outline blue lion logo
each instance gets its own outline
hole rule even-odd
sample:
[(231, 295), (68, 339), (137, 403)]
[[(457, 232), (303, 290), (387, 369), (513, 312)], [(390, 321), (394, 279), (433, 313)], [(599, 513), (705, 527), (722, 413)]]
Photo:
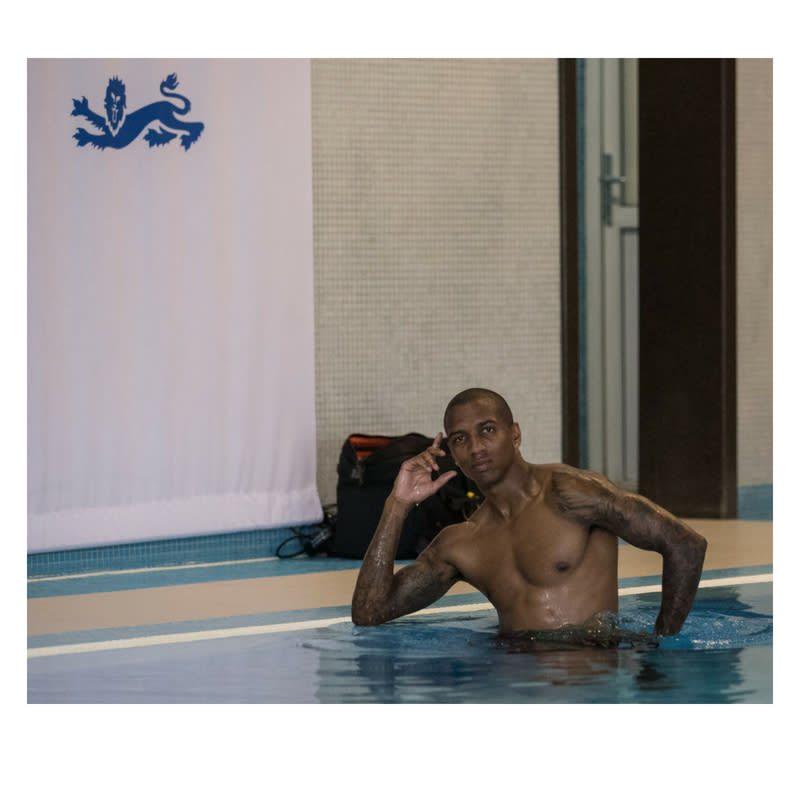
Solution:
[(161, 95), (182, 101), (183, 107), (166, 100), (156, 101), (126, 115), (126, 85), (117, 77), (110, 78), (104, 102), (106, 117), (91, 111), (85, 95), (80, 101), (73, 99), (74, 108), (70, 115), (85, 117), (92, 125), (101, 130), (102, 134), (92, 134), (79, 127), (73, 136), (80, 147), (90, 144), (94, 147), (102, 149), (109, 147), (121, 149), (133, 142), (150, 123), (160, 123), (158, 130), (150, 126), (144, 137), (150, 147), (164, 145), (179, 135), (164, 128), (170, 128), (186, 132), (181, 135), (181, 145), (186, 151), (198, 139), (204, 128), (202, 123), (185, 121), (175, 116), (188, 114), (192, 106), (187, 98), (174, 92), (178, 85), (177, 75), (173, 72), (160, 83)]

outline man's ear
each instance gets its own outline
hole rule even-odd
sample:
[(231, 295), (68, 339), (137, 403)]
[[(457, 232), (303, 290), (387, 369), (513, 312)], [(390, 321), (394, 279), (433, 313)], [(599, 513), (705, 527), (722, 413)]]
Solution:
[(512, 425), (512, 437), (514, 444), (515, 448), (519, 448), (521, 443), (521, 430), (519, 424), (515, 421)]

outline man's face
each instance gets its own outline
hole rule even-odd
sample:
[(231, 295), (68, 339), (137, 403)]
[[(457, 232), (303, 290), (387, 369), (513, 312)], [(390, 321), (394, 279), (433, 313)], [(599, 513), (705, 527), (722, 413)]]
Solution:
[(476, 401), (456, 406), (450, 410), (446, 423), (447, 442), (451, 453), (459, 468), (480, 487), (488, 487), (502, 479), (515, 458), (520, 438), (519, 424), (503, 422), (492, 399), (484, 398)]

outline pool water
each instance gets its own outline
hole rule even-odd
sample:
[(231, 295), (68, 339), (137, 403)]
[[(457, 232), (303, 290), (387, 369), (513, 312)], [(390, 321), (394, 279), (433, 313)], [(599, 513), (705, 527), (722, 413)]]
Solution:
[[(497, 637), (495, 613), (445, 619), (433, 624), (421, 618), (398, 621), (391, 627), (320, 632), (303, 646), (321, 651), (320, 666), (327, 679), (319, 685), (317, 699), (324, 702), (585, 703), (772, 703), (772, 600), (754, 587), (702, 590), (680, 635), (662, 639), (658, 647), (636, 646), (611, 649), (590, 647), (533, 651)], [(658, 611), (659, 594), (621, 599), (620, 626), (633, 631), (651, 630)], [(342, 633), (347, 643), (343, 648), (338, 640)]]
[[(588, 647), (532, 651), (513, 646), (498, 637), (495, 611), (460, 612), (456, 610), (407, 618), (374, 628), (359, 628), (346, 621), (300, 630), (206, 641), (182, 642), (131, 649), (69, 654), (28, 660), (28, 702), (59, 703), (594, 703), (772, 703), (772, 583), (761, 583), (700, 589), (690, 615), (679, 635), (662, 639), (657, 647), (638, 645), (616, 648)], [(620, 597), (619, 626), (632, 631), (651, 631), (658, 612), (660, 593)]]

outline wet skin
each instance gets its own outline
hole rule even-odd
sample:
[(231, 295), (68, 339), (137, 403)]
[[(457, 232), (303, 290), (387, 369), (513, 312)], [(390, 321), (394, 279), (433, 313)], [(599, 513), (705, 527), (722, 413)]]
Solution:
[(617, 536), (645, 549), (658, 551), (664, 558), (662, 606), (654, 631), (660, 634), (677, 634), (689, 611), (699, 581), (706, 544), (702, 537), (664, 510), (640, 496), (620, 490), (601, 475), (559, 464), (532, 465), (520, 456), (520, 426), (503, 419), (492, 398), (483, 398), (453, 407), (445, 421), (450, 451), (459, 468), (476, 483), (486, 500), (468, 521), (444, 529), (414, 563), (394, 572), (393, 562), (403, 522), (410, 509), (454, 476), (455, 472), (436, 476), (436, 457), (442, 455), (440, 433), (430, 449), (403, 464), (359, 573), (353, 598), (352, 617), (356, 625), (374, 625), (423, 608), (442, 596), (457, 580), (464, 580), (486, 595), (497, 610), (500, 634), (555, 629), (565, 625), (580, 625), (599, 613), (617, 611)]
[(537, 629), (549, 629), (583, 622), (598, 611), (617, 611), (617, 537), (607, 531), (564, 517), (557, 511), (551, 487), (552, 467), (534, 467), (529, 486), (530, 498), (524, 501), (505, 518), (486, 502), (467, 523), (447, 529), (437, 543), (438, 557), (450, 564), (459, 576), (484, 594), (497, 610), (501, 633)]

